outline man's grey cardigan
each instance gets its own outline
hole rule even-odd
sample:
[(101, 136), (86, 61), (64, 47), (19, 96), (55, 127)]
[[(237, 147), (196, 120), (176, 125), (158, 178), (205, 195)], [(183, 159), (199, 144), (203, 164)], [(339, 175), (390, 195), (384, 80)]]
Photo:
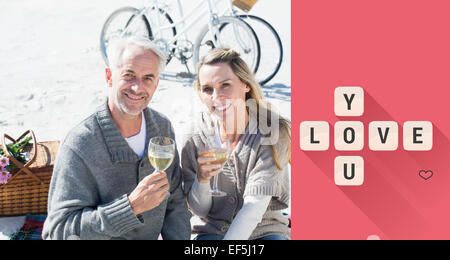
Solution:
[[(127, 197), (142, 179), (154, 171), (146, 156), (141, 160), (133, 151), (119, 131), (111, 116), (108, 106), (104, 104), (97, 111), (74, 128), (67, 136), (60, 146), (56, 159), (49, 192), (48, 209), (48, 216), (44, 224), (43, 239), (157, 239), (160, 233), (164, 239), (189, 239), (191, 230), (190, 225), (190, 216), (182, 189), (182, 179), (178, 151), (170, 168), (166, 170), (170, 185), (170, 197), (165, 199), (158, 207), (137, 216), (133, 213)], [(175, 140), (174, 133), (169, 120), (161, 114), (147, 107), (144, 111), (147, 132), (146, 139), (146, 145), (150, 138), (156, 136), (168, 136)], [(148, 151), (146, 147), (145, 156)]]

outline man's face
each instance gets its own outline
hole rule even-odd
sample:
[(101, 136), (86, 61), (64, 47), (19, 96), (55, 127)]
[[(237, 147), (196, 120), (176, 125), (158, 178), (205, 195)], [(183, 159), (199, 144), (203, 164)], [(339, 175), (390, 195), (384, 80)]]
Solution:
[(125, 115), (137, 116), (147, 107), (156, 89), (159, 82), (159, 76), (158, 69), (159, 61), (158, 56), (149, 50), (145, 50), (141, 47), (134, 45), (128, 45), (121, 57), (122, 61), (118, 68), (106, 69), (106, 78), (110, 89), (109, 93), (110, 105), (114, 106), (111, 110), (117, 110)]

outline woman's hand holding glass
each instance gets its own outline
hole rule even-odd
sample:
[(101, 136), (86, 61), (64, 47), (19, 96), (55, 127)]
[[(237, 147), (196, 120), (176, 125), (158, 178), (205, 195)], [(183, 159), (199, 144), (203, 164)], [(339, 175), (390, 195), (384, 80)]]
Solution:
[(222, 170), (222, 165), (220, 164), (212, 164), (216, 159), (215, 157), (208, 153), (201, 153), (197, 159), (198, 163), (198, 170), (197, 177), (199, 182), (202, 183), (209, 183), (211, 178), (214, 176), (218, 175)]
[(213, 185), (210, 191), (211, 196), (219, 197), (226, 196), (225, 192), (219, 190), (218, 185), (218, 174), (222, 172), (222, 167), (227, 161), (231, 151), (231, 144), (228, 140), (222, 144), (217, 142), (213, 144), (211, 144), (205, 149), (199, 153), (198, 162), (199, 167), (198, 172), (198, 179), (200, 183), (209, 182), (212, 177), (213, 179)]

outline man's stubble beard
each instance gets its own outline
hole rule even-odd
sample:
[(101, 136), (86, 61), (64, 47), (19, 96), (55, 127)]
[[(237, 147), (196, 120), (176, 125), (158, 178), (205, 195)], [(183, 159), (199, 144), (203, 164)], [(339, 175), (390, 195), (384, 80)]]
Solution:
[[(124, 96), (121, 100), (119, 97), (121, 95), (125, 95), (121, 92), (119, 92), (115, 95), (114, 96), (113, 101), (116, 106), (122, 113), (132, 116), (137, 116), (141, 114), (144, 109), (148, 106), (149, 102), (148, 100), (143, 104), (142, 108), (135, 112), (129, 110), (124, 101), (125, 97)], [(145, 97), (145, 99), (148, 99), (148, 97)]]

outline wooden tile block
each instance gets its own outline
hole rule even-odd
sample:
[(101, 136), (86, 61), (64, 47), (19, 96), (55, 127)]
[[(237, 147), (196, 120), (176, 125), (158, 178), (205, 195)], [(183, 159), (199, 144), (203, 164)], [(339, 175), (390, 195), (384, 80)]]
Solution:
[(356, 121), (339, 121), (335, 123), (334, 130), (334, 141), (335, 149), (341, 151), (359, 151), (363, 149), (364, 145), (364, 126), (362, 122)]
[(397, 150), (398, 146), (398, 124), (393, 121), (374, 121), (369, 123), (369, 146), (370, 150), (377, 151), (393, 151)]
[(427, 121), (406, 121), (403, 126), (403, 145), (405, 150), (410, 151), (430, 151), (433, 146), (433, 126), (431, 122)]
[(364, 182), (364, 159), (359, 156), (339, 156), (335, 158), (335, 168), (334, 174), (335, 184), (339, 186), (361, 186)]
[(364, 90), (360, 87), (339, 87), (335, 89), (334, 105), (335, 115), (338, 116), (362, 116), (364, 112)]
[(305, 151), (323, 151), (328, 150), (330, 141), (330, 130), (328, 122), (322, 121), (305, 121), (300, 124), (300, 148)]

